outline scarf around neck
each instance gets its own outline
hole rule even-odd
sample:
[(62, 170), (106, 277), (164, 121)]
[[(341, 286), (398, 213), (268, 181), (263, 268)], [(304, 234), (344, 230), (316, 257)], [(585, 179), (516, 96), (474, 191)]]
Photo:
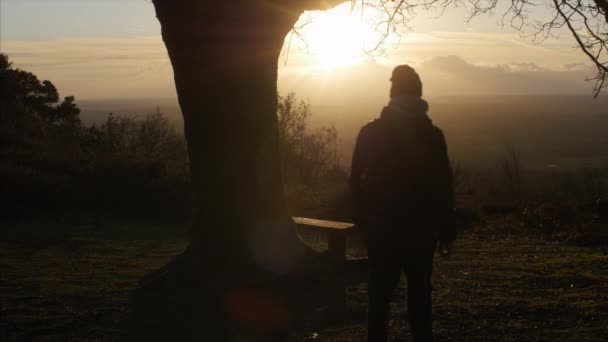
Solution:
[(428, 103), (424, 100), (419, 97), (408, 95), (399, 95), (391, 98), (387, 106), (389, 110), (388, 112), (392, 113), (393, 115), (406, 116), (426, 116), (428, 109)]

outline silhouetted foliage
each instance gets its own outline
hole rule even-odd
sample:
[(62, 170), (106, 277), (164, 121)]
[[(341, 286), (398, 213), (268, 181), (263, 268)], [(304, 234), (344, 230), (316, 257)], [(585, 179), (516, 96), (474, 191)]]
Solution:
[(143, 118), (110, 115), (99, 127), (82, 125), (80, 118), (80, 111), (73, 96), (65, 97), (60, 103), (58, 91), (51, 81), (41, 81), (32, 73), (14, 68), (5, 54), (0, 56), (0, 174), (7, 209), (13, 208), (16, 213), (27, 213), (33, 210), (78, 210), (84, 214), (99, 213), (107, 216), (120, 215), (167, 218), (186, 217), (189, 210), (186, 149), (184, 140), (169, 123), (159, 109)]
[(338, 133), (336, 128), (332, 125), (313, 129), (309, 128), (309, 120), (312, 115), (309, 104), (301, 100), (299, 102), (294, 93), (290, 93), (286, 96), (279, 96), (278, 115), (278, 125), (280, 141), (281, 163), (286, 196), (292, 211), (299, 215), (305, 214), (310, 215), (328, 214), (334, 201), (343, 193), (347, 175), (345, 168), (341, 165), (337, 151)]
[(170, 124), (165, 116), (158, 110), (142, 117), (109, 115), (101, 125), (88, 127), (83, 135), (82, 148), (88, 159), (89, 167), (87, 177), (96, 181), (88, 188), (95, 192), (109, 208), (123, 208), (123, 214), (147, 217), (152, 216), (175, 219), (187, 217), (189, 209), (189, 186), (186, 148), (183, 139)]
[[(0, 57), (0, 95), (1, 166), (2, 185), (11, 207), (24, 214), (34, 210), (77, 210), (83, 214), (122, 215), (147, 218), (185, 219), (190, 209), (190, 187), (188, 158), (184, 137), (177, 132), (159, 108), (144, 116), (109, 114), (102, 123), (89, 126), (81, 123), (79, 109), (73, 96), (66, 97), (60, 103), (58, 91), (51, 81), (41, 81), (32, 73), (14, 68), (6, 56)], [(326, 213), (333, 200), (342, 194), (346, 176), (336, 151), (338, 132), (333, 126), (312, 129), (308, 126), (311, 113), (309, 106), (292, 93), (280, 98), (279, 115), (280, 146), (284, 179), (290, 205), (294, 213)]]
[[(33, 154), (40, 154), (42, 148), (55, 152), (62, 149), (59, 145), (74, 143), (78, 138), (79, 130), (81, 125), (79, 117), (80, 111), (76, 105), (74, 97), (70, 96), (59, 102), (59, 95), (55, 86), (49, 80), (41, 81), (32, 73), (14, 68), (6, 55), (0, 53), (0, 134), (2, 141), (2, 155), (8, 157), (8, 154), (18, 155), (26, 159), (31, 159)], [(7, 161), (12, 158), (2, 158)]]
[[(171, 124), (158, 108), (144, 116), (109, 115), (100, 124), (88, 126), (80, 122), (80, 111), (73, 96), (66, 97), (61, 101), (57, 90), (50, 81), (40, 81), (34, 74), (14, 68), (6, 56), (0, 56), (0, 180), (7, 212), (27, 213), (33, 210), (76, 210), (82, 213), (109, 216), (115, 215), (176, 220), (187, 218), (191, 206), (189, 165), (184, 138)], [(593, 203), (606, 195), (608, 174), (604, 168), (590, 168), (576, 171), (551, 165), (542, 170), (528, 169), (519, 149), (509, 145), (492, 169), (466, 168), (461, 163), (454, 163), (453, 171), (459, 206), (471, 208), (483, 214), (488, 210), (500, 211), (499, 216), (487, 214), (484, 229), (492, 232), (543, 233), (578, 232), (590, 218)], [(291, 93), (279, 97), (278, 116), (281, 162), (286, 197), (292, 214), (349, 220), (347, 195), (344, 190), (347, 175), (336, 148), (339, 139), (337, 130), (333, 125), (311, 127), (311, 107)]]

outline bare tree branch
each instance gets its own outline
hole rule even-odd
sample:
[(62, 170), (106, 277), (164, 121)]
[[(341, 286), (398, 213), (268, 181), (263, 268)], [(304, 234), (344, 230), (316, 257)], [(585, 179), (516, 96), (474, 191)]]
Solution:
[[(532, 37), (535, 42), (540, 43), (550, 37), (557, 37), (558, 31), (566, 27), (571, 34), (584, 54), (589, 57), (597, 71), (596, 76), (588, 80), (594, 81), (593, 94), (597, 97), (608, 85), (608, 0), (510, 0), (501, 18), (502, 25), (506, 24), (522, 33), (523, 37)], [(491, 0), (367, 0), (360, 0), (365, 7), (372, 7), (384, 13), (384, 17), (375, 24), (383, 30), (379, 40), (367, 53), (380, 49), (390, 34), (399, 34), (398, 29), (405, 30), (410, 30), (409, 23), (420, 9), (438, 9), (442, 14), (448, 6), (465, 7), (468, 11), (467, 21), (484, 14), (490, 14), (506, 1)], [(545, 19), (541, 18), (545, 13), (550, 14)], [(531, 12), (532, 7), (537, 10)]]
[[(585, 8), (581, 4), (581, 0), (578, 0), (576, 5), (572, 5), (566, 0), (562, 0), (561, 3), (556, 0), (552, 0), (557, 11), (572, 34), (580, 48), (591, 60), (595, 65), (598, 71), (596, 77), (591, 79), (595, 81), (594, 94), (597, 97), (606, 85), (608, 72), (608, 62), (602, 62), (601, 58), (606, 54), (608, 48), (607, 43), (607, 39), (599, 37), (597, 32), (595, 32), (596, 27), (595, 24), (591, 24), (586, 14), (581, 11), (581, 8)], [(578, 16), (578, 20), (582, 20), (586, 31), (581, 32), (581, 30), (574, 27), (574, 23)], [(565, 8), (570, 10), (567, 12), (563, 9)]]
[(578, 47), (591, 61), (597, 71), (596, 76), (588, 80), (594, 81), (593, 94), (597, 97), (608, 85), (608, 0), (501, 0), (432, 0), (292, 0), (301, 10), (320, 10), (329, 9), (346, 2), (350, 1), (352, 9), (360, 9), (362, 19), (365, 11), (372, 10), (379, 14), (373, 24), (380, 37), (372, 46), (363, 52), (367, 55), (375, 55), (382, 54), (384, 45), (391, 35), (399, 37), (411, 30), (411, 22), (421, 10), (438, 10), (441, 16), (448, 7), (463, 7), (468, 10), (467, 22), (480, 15), (490, 14), (506, 5), (501, 17), (501, 25), (507, 25), (521, 32), (522, 36), (530, 38), (536, 43), (541, 43), (548, 38), (557, 37), (563, 28), (567, 29), (574, 38)]

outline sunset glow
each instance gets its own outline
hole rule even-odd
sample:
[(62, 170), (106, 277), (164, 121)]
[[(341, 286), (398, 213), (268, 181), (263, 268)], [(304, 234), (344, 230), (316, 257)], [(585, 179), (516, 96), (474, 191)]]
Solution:
[(297, 26), (302, 26), (293, 33), (299, 38), (300, 46), (306, 50), (314, 61), (316, 67), (328, 71), (334, 70), (339, 67), (352, 65), (360, 63), (368, 58), (369, 54), (375, 43), (381, 39), (381, 35), (371, 23), (370, 17), (372, 13), (368, 11), (362, 13), (346, 4), (325, 12), (316, 12), (305, 14)]
[[(296, 25), (297, 34), (287, 34), (279, 62), (278, 88), (283, 93), (294, 91), (303, 98), (315, 99), (316, 94), (329, 94), (328, 89), (352, 95), (356, 85), (365, 85), (366, 90), (357, 94), (356, 99), (385, 98), (388, 74), (394, 65), (406, 63), (412, 65), (425, 77), (425, 94), (451, 95), (568, 93), (589, 94), (591, 85), (584, 79), (593, 76), (594, 72), (586, 57), (573, 47), (574, 43), (565, 32), (560, 39), (550, 39), (541, 44), (535, 44), (529, 39), (522, 38), (519, 32), (496, 26), (497, 17), (485, 16), (466, 23), (466, 11), (458, 9), (447, 11), (439, 20), (436, 13), (421, 13), (412, 24), (412, 30), (400, 37), (393, 35), (370, 57), (365, 52), (373, 49), (387, 27), (376, 25), (382, 22), (381, 14), (368, 7), (364, 12), (346, 3), (331, 10), (304, 13)], [(172, 68), (160, 34), (160, 27), (151, 1), (134, 1), (112, 0), (75, 2), (71, 0), (49, 1), (3, 1), (2, 52), (9, 55), (15, 66), (35, 73), (42, 79), (50, 79), (66, 95), (74, 95), (81, 99), (132, 98), (176, 98)]]

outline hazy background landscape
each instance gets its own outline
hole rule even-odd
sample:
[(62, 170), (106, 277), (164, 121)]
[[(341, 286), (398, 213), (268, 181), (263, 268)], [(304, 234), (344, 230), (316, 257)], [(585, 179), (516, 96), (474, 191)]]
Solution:
[[(506, 146), (512, 146), (520, 150), (525, 167), (537, 169), (550, 166), (567, 169), (591, 167), (608, 168), (608, 98), (604, 96), (594, 99), (589, 95), (547, 95), (527, 96), (523, 95), (497, 96), (452, 96), (426, 98), (430, 106), (429, 114), (434, 123), (444, 130), (453, 161), (472, 167), (492, 167), (500, 160)], [(349, 165), (356, 134), (363, 125), (378, 116), (385, 103), (380, 100), (369, 103), (362, 103), (353, 96), (340, 101), (316, 103), (308, 100), (312, 112), (310, 123), (312, 127), (334, 124), (339, 134), (339, 156), (345, 166)], [(110, 112), (120, 115), (141, 115), (154, 111), (158, 106), (177, 129), (182, 130), (183, 121), (177, 99), (158, 99), (86, 100), (79, 100), (82, 120), (87, 123), (101, 123)], [(306, 98), (297, 93), (298, 99), (306, 101)]]

